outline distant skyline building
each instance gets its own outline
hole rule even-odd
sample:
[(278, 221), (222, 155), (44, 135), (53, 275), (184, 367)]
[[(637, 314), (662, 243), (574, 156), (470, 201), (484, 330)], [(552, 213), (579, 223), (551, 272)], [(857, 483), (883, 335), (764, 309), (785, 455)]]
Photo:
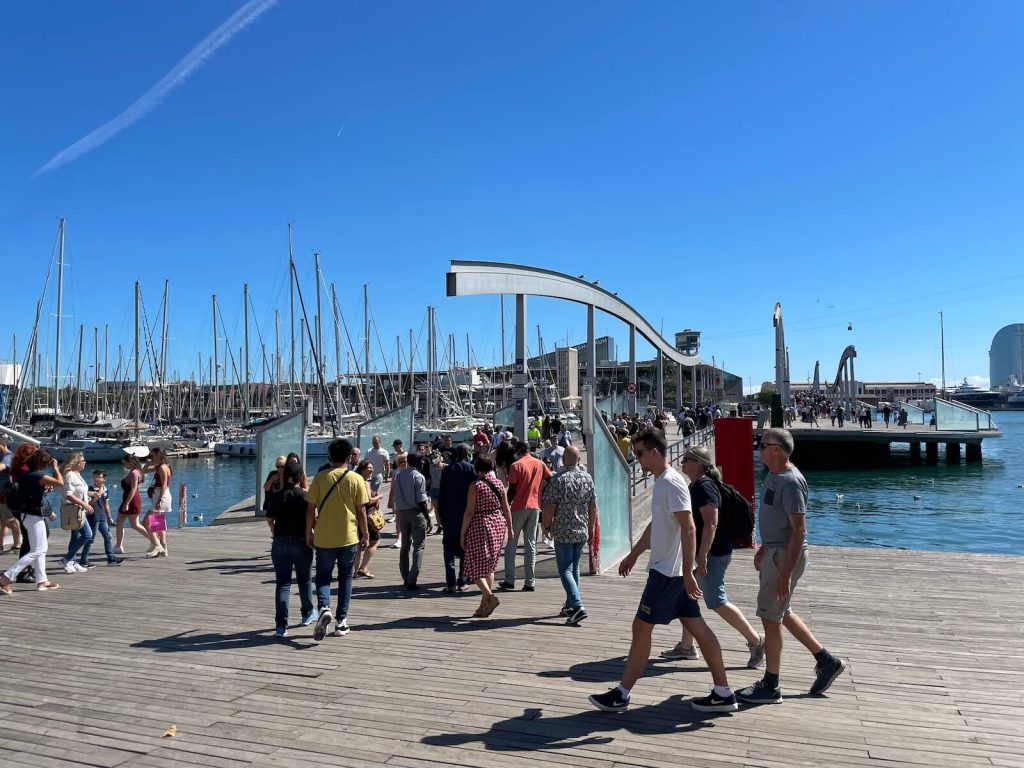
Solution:
[(1012, 377), (1018, 385), (1024, 383), (1024, 323), (1006, 325), (995, 334), (989, 351), (990, 363), (990, 388), (995, 389), (1009, 384)]

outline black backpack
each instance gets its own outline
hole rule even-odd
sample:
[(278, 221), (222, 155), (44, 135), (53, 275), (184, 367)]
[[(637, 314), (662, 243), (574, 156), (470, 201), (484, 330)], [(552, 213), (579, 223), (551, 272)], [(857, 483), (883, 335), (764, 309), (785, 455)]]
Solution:
[(4, 491), (4, 502), (10, 511), (15, 512), (21, 512), (25, 506), (25, 499), (19, 488), (19, 483), (10, 479)]
[(719, 481), (718, 486), (721, 497), (721, 501), (719, 509), (719, 526), (731, 540), (734, 548), (753, 548), (753, 534), (755, 523), (755, 514), (750, 501), (746, 498), (733, 486)]

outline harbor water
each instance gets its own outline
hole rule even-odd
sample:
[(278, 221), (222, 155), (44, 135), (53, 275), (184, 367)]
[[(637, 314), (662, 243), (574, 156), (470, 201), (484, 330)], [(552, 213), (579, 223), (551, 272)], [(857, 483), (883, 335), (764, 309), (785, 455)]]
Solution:
[[(909, 466), (875, 470), (806, 472), (810, 493), (808, 524), (810, 544), (1024, 555), (1024, 523), (1020, 517), (1024, 502), (1024, 470), (1024, 412), (1002, 412), (994, 416), (1005, 437), (984, 441), (984, 461), (981, 465), (939, 466)], [(219, 513), (255, 493), (255, 460), (211, 456), (174, 462), (172, 483), (175, 493), (174, 511), (168, 525), (177, 526), (179, 483), (187, 485), (187, 526), (208, 525)], [(122, 474), (119, 465), (104, 465), (110, 473), (112, 510), (120, 496), (116, 485)]]
[[(808, 538), (810, 544), (998, 554), (1024, 554), (1024, 523), (1021, 516), (1024, 498), (1024, 412), (994, 412), (993, 419), (1005, 436), (983, 441), (983, 463), (957, 466), (910, 466), (908, 453), (906, 466), (875, 470), (805, 472), (809, 487)], [(799, 443), (794, 462), (799, 465)], [(758, 498), (762, 474), (758, 473)]]

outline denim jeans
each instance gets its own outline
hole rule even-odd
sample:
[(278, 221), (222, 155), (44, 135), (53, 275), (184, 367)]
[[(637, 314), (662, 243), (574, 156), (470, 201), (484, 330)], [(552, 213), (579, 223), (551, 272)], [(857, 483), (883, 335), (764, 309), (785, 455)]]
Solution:
[(71, 531), (67, 553), (65, 557), (66, 561), (73, 561), (79, 551), (91, 541), (93, 533), (87, 514), (82, 527), (76, 531)]
[(512, 511), (512, 535), (509, 539), (504, 552), (504, 564), (505, 572), (504, 581), (509, 584), (515, 584), (516, 570), (515, 563), (519, 534), (523, 533), (524, 543), (524, 580), (526, 585), (534, 585), (535, 581), (536, 547), (536, 538), (540, 509), (526, 509)]
[(573, 609), (582, 607), (582, 600), (579, 589), (580, 578), (579, 569), (579, 562), (585, 546), (586, 542), (572, 543), (556, 542), (555, 547), (556, 564), (562, 584), (567, 596), (564, 607)]
[[(404, 582), (408, 584), (416, 584), (421, 569), (425, 547), (425, 541), (428, 525), (426, 516), (418, 509), (412, 509), (398, 510), (398, 518), (401, 541), (401, 547), (399, 557), (400, 574)], [(412, 562), (410, 567), (410, 547), (412, 551)]]
[[(313, 549), (308, 546), (304, 536), (281, 536), (273, 538), (271, 554), (276, 576), (275, 627), (288, 627), (289, 602), (293, 570), (298, 584), (302, 617), (307, 616), (313, 609), (313, 587), (311, 574), (313, 558)], [(330, 575), (328, 573), (328, 591)]]
[(91, 549), (96, 537), (97, 532), (102, 536), (104, 543), (104, 548), (107, 562), (112, 562), (115, 558), (112, 537), (110, 531), (108, 522), (105, 514), (87, 514), (87, 524), (92, 528), (92, 534), (81, 550), (80, 561), (83, 565), (88, 563)]
[(335, 564), (338, 566), (338, 608), (335, 614), (336, 620), (340, 622), (347, 617), (351, 596), (355, 556), (360, 546), (356, 543), (346, 547), (330, 548), (316, 547), (315, 552), (315, 580), (318, 608), (330, 607), (330, 586)]

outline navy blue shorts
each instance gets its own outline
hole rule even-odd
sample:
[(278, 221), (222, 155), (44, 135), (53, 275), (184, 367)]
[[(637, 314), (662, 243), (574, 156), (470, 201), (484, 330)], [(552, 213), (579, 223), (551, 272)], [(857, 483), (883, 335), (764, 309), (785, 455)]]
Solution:
[(698, 602), (690, 598), (686, 591), (684, 577), (669, 577), (653, 569), (648, 575), (648, 580), (637, 611), (636, 617), (645, 622), (652, 624), (668, 624), (680, 618), (699, 618), (701, 614)]

